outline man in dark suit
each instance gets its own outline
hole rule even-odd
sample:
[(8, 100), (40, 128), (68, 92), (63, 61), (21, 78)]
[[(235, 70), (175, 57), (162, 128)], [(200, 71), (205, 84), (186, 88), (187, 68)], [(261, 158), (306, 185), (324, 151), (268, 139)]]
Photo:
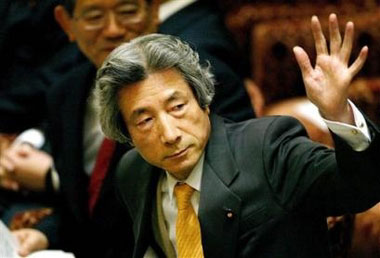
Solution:
[[(66, 5), (57, 7), (55, 12), (56, 18), (71, 40), (77, 42), (80, 49), (90, 61), (78, 67), (48, 94), (49, 129), (54, 161), (54, 167), (47, 176), (48, 187), (52, 188), (50, 181), (54, 181), (62, 197), (63, 231), (64, 240), (67, 250), (74, 251), (77, 256), (91, 257), (90, 246), (95, 250), (94, 255), (104, 257), (123, 256), (115, 251), (108, 253), (107, 247), (119, 245), (125, 255), (133, 241), (129, 238), (128, 221), (123, 214), (123, 210), (119, 211), (112, 185), (114, 165), (127, 148), (125, 145), (117, 145), (108, 170), (103, 180), (103, 185), (90, 215), (88, 211), (88, 204), (91, 199), (88, 193), (88, 187), (91, 183), (89, 177), (94, 166), (95, 157), (103, 139), (93, 107), (91, 94), (96, 68), (100, 66), (109, 52), (117, 46), (141, 34), (145, 34), (155, 30), (156, 26), (158, 1), (110, 1), (82, 0), (78, 1), (66, 1)], [(244, 102), (234, 97), (235, 93), (227, 94), (231, 99), (222, 100), (214, 105), (224, 107), (220, 111), (227, 114), (229, 108)], [(235, 117), (238, 121), (253, 116), (253, 112), (243, 112), (244, 116)], [(124, 234), (125, 238), (115, 238), (109, 237), (105, 239), (97, 236)], [(218, 41), (225, 42), (223, 33), (218, 29)], [(209, 52), (210, 62), (214, 63), (211, 50), (205, 48), (205, 52)], [(16, 175), (23, 175), (22, 168), (16, 169)], [(233, 92), (240, 94), (238, 90), (234, 88)], [(140, 16), (133, 18), (133, 13)], [(115, 13), (115, 17), (110, 15), (111, 12)], [(220, 62), (218, 57), (215, 62)], [(96, 247), (105, 248), (100, 250)]]
[[(100, 173), (95, 173), (102, 145), (105, 141), (95, 114), (96, 112), (92, 102), (92, 91), (96, 68), (100, 66), (107, 55), (117, 46), (137, 36), (155, 31), (157, 26), (156, 18), (159, 1), (155, 0), (148, 1), (90, 0), (67, 0), (64, 5), (60, 5), (55, 8), (55, 17), (72, 42), (76, 42), (83, 54), (87, 57), (88, 61), (77, 67), (47, 94), (47, 109), (49, 113), (48, 130), (54, 164), (38, 170), (45, 176), (40, 176), (45, 182), (39, 190), (45, 190), (57, 193), (61, 202), (56, 207), (61, 218), (60, 231), (55, 233), (60, 237), (61, 248), (74, 253), (76, 257), (128, 257), (133, 243), (133, 239), (130, 229), (130, 224), (123, 214), (123, 210), (119, 210), (114, 192), (113, 181), (114, 167), (121, 155), (129, 148), (125, 145), (116, 145), (108, 142), (108, 149), (112, 154), (108, 161), (100, 163), (99, 167), (107, 168)], [(47, 248), (46, 240), (41, 246), (41, 234), (30, 234), (22, 241), (21, 246), (24, 251), (21, 255), (26, 255), (37, 248)], [(26, 163), (16, 163), (10, 176), (24, 187), (23, 180), (29, 176), (31, 170)], [(37, 154), (38, 150), (32, 150), (26, 155), (31, 161)], [(112, 245), (112, 250), (108, 249)]]
[[(66, 1), (66, 6), (58, 6), (55, 10), (55, 17), (68, 36), (70, 40), (77, 43), (81, 51), (90, 61), (78, 67), (76, 72), (71, 74), (52, 90), (48, 94), (49, 129), (52, 146), (52, 155), (54, 159), (54, 166), (59, 176), (59, 191), (62, 197), (61, 213), (63, 226), (61, 234), (64, 238), (65, 248), (74, 252), (77, 257), (117, 257), (128, 256), (133, 244), (133, 239), (130, 232), (130, 224), (117, 203), (114, 193), (113, 182), (114, 167), (120, 157), (129, 148), (124, 145), (114, 146), (108, 167), (102, 178), (93, 179), (97, 164), (95, 160), (101, 151), (101, 146), (104, 138), (95, 115), (96, 112), (92, 102), (92, 91), (96, 68), (100, 66), (107, 55), (117, 46), (137, 36), (149, 33), (155, 30), (157, 26), (156, 21), (158, 1), (126, 1), (110, 0), (104, 1), (88, 0)], [(94, 180), (102, 183), (97, 190), (90, 189)], [(109, 251), (111, 245), (118, 248)]]
[(83, 60), (75, 44), (70, 44), (64, 33), (54, 19), (54, 8), (63, 2), (62, 0), (32, 1), (27, 0), (23, 1), (2, 0), (0, 6), (0, 55), (3, 61), (0, 65), (0, 121), (0, 133), (18, 133), (32, 127), (40, 126), (46, 120), (46, 107), (45, 94), (47, 90), (61, 79)]
[(379, 130), (358, 111), (347, 99), (347, 91), (352, 78), (362, 68), (369, 49), (365, 46), (352, 66), (347, 65), (349, 59), (353, 37), (353, 23), (347, 23), (345, 36), (342, 44), (336, 17), (333, 13), (330, 17), (330, 54), (317, 17), (312, 17), (312, 30), (316, 42), (317, 58), (316, 67), (312, 68), (308, 56), (301, 47), (295, 47), (294, 52), (301, 69), (309, 98), (318, 108), (334, 135), (336, 150), (328, 149), (309, 140), (304, 129), (295, 119), (287, 117), (270, 117), (237, 123), (231, 122), (211, 113), (209, 108), (214, 92), (213, 77), (208, 68), (200, 66), (197, 54), (177, 38), (157, 34), (140, 37), (120, 47), (109, 56), (97, 74), (96, 94), (100, 108), (100, 119), (104, 133), (119, 142), (131, 142), (136, 147), (123, 157), (117, 171), (118, 192), (121, 200), (132, 218), (135, 240), (134, 257), (151, 257), (155, 254), (162, 257), (329, 257), (327, 234), (326, 216), (360, 211), (369, 208), (380, 200), (378, 166)]

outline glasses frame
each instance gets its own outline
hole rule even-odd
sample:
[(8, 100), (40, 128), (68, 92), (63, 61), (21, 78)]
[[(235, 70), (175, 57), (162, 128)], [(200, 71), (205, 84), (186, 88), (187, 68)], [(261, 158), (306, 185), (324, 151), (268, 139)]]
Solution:
[(123, 15), (118, 15), (118, 14), (115, 9), (101, 10), (103, 13), (103, 17), (98, 20), (100, 21), (96, 22), (91, 22), (87, 19), (86, 18), (84, 14), (77, 16), (73, 17), (75, 21), (82, 23), (83, 27), (84, 30), (89, 31), (96, 31), (104, 29), (106, 26), (110, 21), (110, 19), (114, 19), (114, 20), (119, 26), (126, 27), (133, 25), (140, 22), (143, 18), (143, 7), (139, 6), (137, 12), (129, 17), (120, 17)]

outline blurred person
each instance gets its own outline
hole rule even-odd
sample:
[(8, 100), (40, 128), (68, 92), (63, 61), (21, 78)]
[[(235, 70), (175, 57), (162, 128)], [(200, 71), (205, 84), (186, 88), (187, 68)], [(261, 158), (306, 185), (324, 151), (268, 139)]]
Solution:
[[(20, 240), (24, 240), (24, 236), (31, 236), (20, 249), (20, 255), (24, 256), (34, 250), (45, 249), (48, 244), (50, 248), (58, 248), (59, 242), (57, 235), (57, 222), (59, 218), (51, 207), (56, 205), (56, 197), (40, 190), (44, 188), (45, 174), (40, 172), (45, 170), (51, 164), (52, 160), (50, 156), (46, 152), (38, 150), (44, 143), (42, 132), (34, 129), (30, 129), (17, 136), (15, 135), (2, 136), (4, 145), (0, 155), (0, 219), (12, 230), (16, 230), (15, 235), (20, 236)], [(35, 249), (28, 250), (32, 244), (35, 244)], [(22, 174), (25, 170), (27, 174)]]
[[(55, 199), (51, 195), (40, 192), (29, 191), (34, 189), (34, 182), (40, 187), (39, 177), (44, 181), (45, 176), (40, 174), (38, 169), (32, 169), (30, 174), (25, 178), (16, 176), (24, 184), (32, 189), (20, 189), (19, 183), (15, 182), (15, 174), (10, 179), (6, 166), (13, 166), (9, 161), (22, 162), (17, 166), (25, 166), (28, 170), (36, 164), (44, 169), (51, 159), (46, 153), (42, 152), (35, 155), (29, 155), (33, 150), (29, 149), (27, 145), (23, 146), (13, 143), (18, 134), (31, 127), (38, 126), (42, 128), (47, 116), (45, 96), (48, 89), (61, 79), (80, 62), (85, 60), (75, 45), (70, 43), (64, 33), (54, 19), (54, 8), (63, 1), (59, 0), (33, 1), (27, 0), (2, 0), (0, 6), (0, 55), (3, 61), (0, 65), (0, 157), (1, 161), (0, 174), (0, 217), (7, 225), (12, 227), (17, 217), (26, 210), (30, 210), (40, 215), (39, 211), (49, 210), (49, 206), (53, 205)], [(48, 217), (41, 223), (37, 220), (33, 223), (28, 225), (44, 232), (48, 235), (50, 247), (55, 248), (57, 244), (55, 234), (50, 234), (56, 231), (53, 215)], [(45, 246), (46, 240), (45, 236), (41, 245), (37, 242), (38, 247)], [(43, 155), (45, 159), (40, 162), (39, 154)]]
[(159, 1), (155, 0), (148, 1), (142, 0), (127, 1), (121, 0), (70, 0), (63, 6), (56, 7), (55, 14), (57, 20), (71, 41), (76, 42), (83, 54), (88, 58), (89, 62), (79, 67), (48, 94), (49, 129), (52, 146), (52, 154), (54, 158), (54, 166), (59, 176), (59, 188), (63, 199), (61, 212), (64, 226), (62, 233), (66, 240), (65, 245), (79, 257), (97, 256), (102, 257), (115, 257), (128, 256), (134, 241), (131, 232), (128, 216), (120, 209), (114, 193), (113, 180), (114, 168), (118, 160), (128, 147), (108, 142), (110, 155), (108, 167), (101, 177), (95, 172), (97, 168), (97, 157), (105, 140), (100, 128), (91, 94), (95, 77), (96, 70), (112, 50), (121, 44), (141, 35), (153, 32), (157, 27), (157, 12)]
[(347, 23), (344, 39), (341, 39), (336, 14), (329, 17), (330, 46), (329, 51), (317, 17), (312, 17), (311, 24), (317, 52), (316, 66), (312, 67), (308, 56), (302, 48), (294, 47), (294, 53), (302, 72), (308, 97), (318, 108), (320, 113), (334, 135), (336, 151), (309, 140), (306, 131), (295, 118), (276, 116), (235, 123), (213, 114), (209, 108), (214, 92), (213, 76), (209, 68), (200, 65), (197, 53), (177, 38), (158, 34), (141, 37), (121, 46), (108, 57), (98, 72), (95, 92), (100, 108), (100, 119), (104, 133), (109, 137), (125, 144), (132, 143), (135, 147), (122, 158), (117, 170), (117, 184), (119, 197), (132, 219), (136, 242), (133, 257), (206, 257), (330, 257), (327, 238), (326, 216), (361, 211), (373, 205), (380, 199), (378, 174), (379, 129), (370, 121), (365, 118), (347, 98), (350, 82), (362, 67), (367, 57), (368, 48), (364, 46), (354, 64), (348, 65), (353, 38), (353, 22)]
[(2, 0), (0, 6), (0, 55), (4, 61), (0, 64), (0, 121), (0, 133), (19, 133), (32, 127), (41, 126), (46, 118), (46, 107), (45, 94), (48, 89), (61, 79), (80, 62), (85, 60), (75, 45), (70, 43), (54, 18), (54, 8), (63, 1), (60, 0), (32, 1), (28, 0)]
[[(142, 34), (150, 33), (156, 29), (158, 1), (154, 0), (150, 1), (139, 0), (131, 1), (109, 0), (105, 1), (95, 0), (66, 0), (64, 5), (60, 5), (55, 8), (55, 15), (56, 19), (72, 42), (76, 42), (79, 48), (89, 60), (73, 70), (47, 94), (47, 109), (49, 113), (49, 128), (52, 154), (55, 162), (40, 162), (37, 176), (44, 181), (35, 184), (34, 190), (39, 190), (51, 192), (58, 192), (61, 201), (56, 208), (62, 217), (60, 229), (57, 233), (61, 238), (62, 248), (74, 252), (77, 257), (112, 257), (127, 256), (133, 243), (127, 216), (123, 216), (123, 211), (119, 211), (112, 184), (113, 172), (113, 164), (128, 146), (112, 146), (113, 150), (108, 173), (101, 178), (90, 179), (95, 163), (98, 150), (104, 139), (97, 121), (91, 95), (91, 90), (95, 76), (96, 68), (100, 66), (107, 55), (116, 47), (122, 43)], [(25, 184), (32, 171), (31, 167), (20, 161), (8, 169), (7, 174), (21, 189), (31, 187)], [(50, 244), (43, 239), (48, 236), (43, 232), (28, 232), (27, 238), (38, 240), (21, 242), (25, 243), (36, 243), (35, 248), (41, 249), (41, 243)], [(30, 150), (30, 163), (39, 153), (35, 150)], [(89, 193), (92, 180), (99, 187)], [(111, 254), (108, 248), (112, 245), (113, 249)], [(30, 245), (29, 251), (36, 250)]]

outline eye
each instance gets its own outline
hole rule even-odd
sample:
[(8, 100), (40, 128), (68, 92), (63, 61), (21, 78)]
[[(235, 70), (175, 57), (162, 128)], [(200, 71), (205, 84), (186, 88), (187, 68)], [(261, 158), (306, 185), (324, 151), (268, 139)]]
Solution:
[(104, 13), (100, 11), (94, 11), (86, 13), (83, 17), (84, 20), (88, 22), (96, 22), (103, 19), (104, 17)]
[(142, 119), (137, 122), (137, 126), (140, 127), (144, 127), (148, 125), (152, 122), (153, 118), (151, 117), (147, 117), (143, 119)]
[(182, 110), (185, 106), (185, 104), (183, 103), (176, 105), (171, 109), (174, 111), (178, 111)]
[(138, 13), (139, 9), (137, 5), (125, 5), (127, 6), (123, 6), (117, 9), (117, 15), (122, 18), (127, 18), (136, 15)]

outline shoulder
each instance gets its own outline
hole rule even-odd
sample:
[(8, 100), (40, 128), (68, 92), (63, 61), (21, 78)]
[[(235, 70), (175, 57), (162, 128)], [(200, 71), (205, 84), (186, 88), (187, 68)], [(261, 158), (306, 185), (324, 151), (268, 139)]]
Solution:
[(78, 64), (77, 68), (73, 69), (69, 72), (63, 77), (52, 87), (51, 87), (47, 93), (47, 101), (49, 106), (55, 106), (60, 104), (64, 102), (67, 96), (71, 97), (84, 91), (88, 91), (86, 89), (92, 86), (92, 82), (95, 78), (96, 70), (92, 64), (86, 61), (82, 63)]
[[(223, 21), (222, 17), (215, 8), (211, 7), (210, 4), (202, 1), (197, 1), (174, 14), (164, 21), (160, 26), (159, 31), (162, 33), (174, 35), (178, 36), (196, 46), (201, 43), (206, 42), (211, 42), (217, 44), (219, 44), (220, 39), (224, 41), (228, 33)], [(209, 36), (211, 32), (212, 37)]]
[(127, 170), (131, 167), (135, 167), (136, 165), (138, 168), (143, 161), (143, 160), (139, 153), (138, 153), (136, 149), (131, 149), (131, 150), (124, 154), (120, 160), (118, 165), (117, 168), (117, 173), (116, 175), (117, 179), (121, 179), (121, 180), (127, 175), (124, 173), (123, 172)]
[(252, 137), (265, 139), (263, 138), (267, 137), (276, 137), (282, 134), (294, 134), (307, 135), (306, 131), (302, 125), (298, 120), (293, 117), (287, 116), (270, 116), (266, 117), (248, 120), (238, 123), (225, 123), (228, 135), (233, 138), (240, 137)]
[(120, 160), (117, 166), (116, 171), (116, 178), (117, 184), (120, 189), (130, 189), (134, 188), (136, 184), (141, 181), (145, 181), (146, 174), (153, 168), (150, 164), (145, 161), (135, 148), (133, 148), (124, 154)]

